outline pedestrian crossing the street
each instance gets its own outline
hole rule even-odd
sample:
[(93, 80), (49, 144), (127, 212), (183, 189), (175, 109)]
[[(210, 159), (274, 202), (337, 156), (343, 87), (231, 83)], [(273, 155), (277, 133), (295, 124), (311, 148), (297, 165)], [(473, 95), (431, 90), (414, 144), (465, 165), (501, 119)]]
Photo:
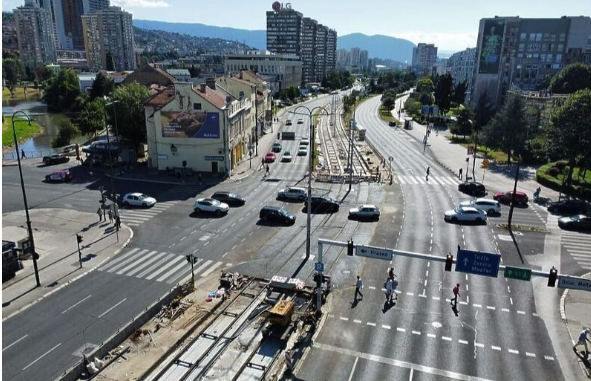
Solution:
[(580, 266), (585, 269), (591, 269), (591, 235), (567, 231), (562, 231), (561, 239), (562, 244), (567, 251)]
[[(191, 273), (191, 265), (187, 262), (186, 257), (182, 255), (152, 250), (134, 248), (97, 269), (100, 271), (160, 282), (173, 283), (180, 281), (185, 276)], [(232, 263), (227, 263), (210, 260), (200, 259), (194, 266), (194, 272), (195, 276), (205, 277), (217, 270), (230, 267)]]
[(398, 183), (405, 185), (424, 185), (447, 186), (456, 186), (463, 182), (456, 177), (452, 176), (434, 176), (430, 175), (427, 181), (426, 176), (411, 176), (407, 175), (405, 176), (401, 175), (397, 175), (395, 178)]
[(158, 202), (153, 206), (149, 208), (139, 209), (141, 208), (121, 208), (119, 211), (121, 221), (127, 225), (132, 226), (138, 226), (143, 223), (149, 220), (158, 214), (169, 208), (179, 201), (169, 201), (167, 202)]

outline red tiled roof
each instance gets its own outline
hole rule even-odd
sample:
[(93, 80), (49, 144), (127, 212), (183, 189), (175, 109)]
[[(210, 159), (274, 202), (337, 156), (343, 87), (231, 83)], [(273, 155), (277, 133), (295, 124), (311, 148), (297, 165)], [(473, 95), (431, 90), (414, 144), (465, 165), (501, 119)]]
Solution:
[(160, 91), (155, 94), (145, 102), (145, 106), (163, 106), (167, 104), (174, 99), (174, 87), (169, 87)]
[(225, 100), (225, 96), (224, 96), (219, 92), (205, 85), (205, 90), (203, 93), (201, 90), (201, 86), (196, 86), (192, 88), (194, 91), (216, 107), (220, 109), (224, 108), (226, 104)]

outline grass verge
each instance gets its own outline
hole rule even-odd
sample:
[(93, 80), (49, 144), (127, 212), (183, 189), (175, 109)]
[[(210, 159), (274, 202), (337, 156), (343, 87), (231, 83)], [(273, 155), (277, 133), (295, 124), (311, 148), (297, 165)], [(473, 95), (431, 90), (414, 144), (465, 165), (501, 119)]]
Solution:
[(36, 100), (40, 98), (41, 94), (40, 89), (35, 89), (31, 87), (26, 87), (26, 95), (25, 92), (25, 87), (16, 87), (14, 94), (11, 93), (8, 87), (2, 87), (2, 98), (6, 100), (8, 99), (13, 100)]
[[(566, 194), (573, 197), (580, 197), (591, 201), (591, 170), (586, 171), (574, 166), (572, 180), (572, 186), (563, 188), (562, 184), (565, 178), (568, 174), (568, 167), (558, 164), (561, 162), (551, 162), (540, 167), (536, 172), (536, 180), (543, 185), (557, 191), (562, 191)], [(551, 168), (556, 168), (559, 170), (551, 170)], [(555, 176), (551, 173), (554, 172)]]
[[(512, 224), (511, 226), (513, 231), (537, 232), (540, 233), (550, 233), (547, 229), (535, 226)], [(501, 224), (497, 224), (497, 227), (508, 231), (509, 227), (507, 223), (503, 223)]]
[[(30, 127), (25, 118), (16, 117), (15, 123), (15, 127), (16, 131), (17, 139), (19, 143), (41, 133), (43, 129), (41, 126), (34, 122), (32, 122)], [(3, 117), (2, 130), (2, 147), (8, 147), (13, 146), (14, 142), (12, 126), (12, 116)]]
[[(508, 158), (506, 153), (498, 151), (493, 150), (488, 147), (484, 145), (477, 145), (477, 153), (484, 156), (486, 154), (488, 159), (494, 161), (498, 163), (506, 163)], [(474, 147), (474, 143), (471, 137), (450, 136), (446, 137), (454, 144), (458, 144), (467, 149), (469, 147)]]

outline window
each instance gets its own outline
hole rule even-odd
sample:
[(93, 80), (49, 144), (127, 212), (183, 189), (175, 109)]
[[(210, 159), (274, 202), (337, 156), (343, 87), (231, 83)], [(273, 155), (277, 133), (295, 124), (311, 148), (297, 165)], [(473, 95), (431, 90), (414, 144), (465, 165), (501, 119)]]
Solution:
[(556, 41), (556, 36), (555, 34), (551, 34), (550, 37), (550, 41)]
[(541, 51), (544, 51), (542, 52), (548, 51), (548, 45), (547, 43), (543, 43), (541, 46)]
[(545, 54), (541, 54), (540, 56), (541, 62), (546, 62), (546, 59), (547, 55)]
[(526, 41), (526, 33), (521, 33), (520, 36), (520, 41), (522, 42)]
[(202, 108), (202, 107), (201, 103), (193, 103), (193, 109), (196, 110), (201, 110)]
[(539, 42), (542, 40), (542, 33), (537, 33), (536, 36), (536, 41)]
[(553, 54), (548, 54), (547, 57), (547, 61), (545, 62), (552, 62), (553, 58)]
[(555, 62), (560, 63), (562, 58), (562, 54), (556, 54), (556, 58)]
[(524, 44), (522, 43), (520, 43), (518, 47), (519, 52), (520, 51), (524, 51)]
[(566, 37), (565, 33), (561, 33), (559, 36), (559, 41), (564, 42), (566, 38)]
[(564, 44), (558, 44), (557, 48), (557, 52), (558, 51), (562, 52), (564, 49)]
[(530, 33), (529, 37), (529, 41), (535, 41), (535, 37), (537, 35), (534, 33)]
[(543, 36), (543, 41), (549, 41), (550, 38), (550, 34), (548, 33), (544, 33)]

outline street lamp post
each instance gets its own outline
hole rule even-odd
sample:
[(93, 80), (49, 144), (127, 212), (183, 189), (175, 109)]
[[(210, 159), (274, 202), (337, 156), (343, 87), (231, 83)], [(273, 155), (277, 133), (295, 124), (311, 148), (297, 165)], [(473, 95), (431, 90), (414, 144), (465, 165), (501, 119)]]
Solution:
[(20, 110), (13, 113), (12, 118), (12, 124), (13, 134), (18, 164), (19, 171), (25, 211), (26, 215), (26, 221), (29, 239), (30, 246), (30, 250), (32, 254), (34, 271), (35, 275), (36, 283), (37, 287), (41, 286), (39, 275), (37, 260), (37, 254), (35, 248), (33, 233), (32, 227), (29, 214), (27, 199), (22, 171), (21, 162), (19, 154), (18, 140), (17, 139), (15, 125), (15, 116), (20, 113), (24, 115), (27, 118), (29, 126), (31, 123), (31, 119), (24, 111), (20, 111)]
[[(117, 202), (114, 186), (113, 161), (112, 160), (111, 149), (109, 135), (109, 126), (107, 122), (107, 106), (113, 105), (120, 102), (118, 101), (108, 102), (107, 103), (108, 99), (105, 95), (104, 98), (105, 104), (104, 102), (105, 121), (107, 141), (107, 147), (109, 159), (110, 173), (110, 186), (112, 201)], [(119, 135), (118, 133), (116, 113), (116, 109), (117, 108), (113, 107), (114, 112), (115, 128), (115, 132), (117, 136), (117, 146), (120, 147)]]

